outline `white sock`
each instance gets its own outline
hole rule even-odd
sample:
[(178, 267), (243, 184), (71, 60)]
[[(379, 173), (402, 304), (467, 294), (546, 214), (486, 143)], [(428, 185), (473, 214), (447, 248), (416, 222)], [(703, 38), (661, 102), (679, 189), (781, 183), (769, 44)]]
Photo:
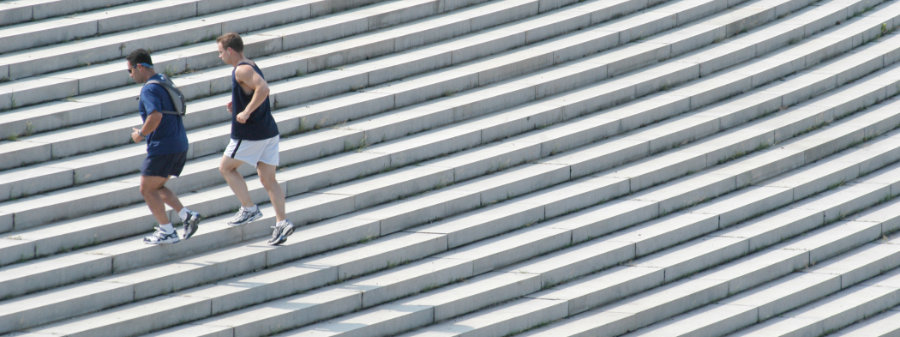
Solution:
[(258, 210), (258, 206), (254, 204), (253, 206), (249, 207), (244, 207), (242, 206), (243, 209), (247, 211), (254, 211)]
[(178, 212), (178, 216), (182, 219), (180, 220), (185, 221), (187, 218), (189, 211), (186, 207), (184, 207)]
[(171, 223), (166, 223), (168, 224), (160, 224), (159, 227), (160, 230), (168, 234), (172, 233), (175, 230)]

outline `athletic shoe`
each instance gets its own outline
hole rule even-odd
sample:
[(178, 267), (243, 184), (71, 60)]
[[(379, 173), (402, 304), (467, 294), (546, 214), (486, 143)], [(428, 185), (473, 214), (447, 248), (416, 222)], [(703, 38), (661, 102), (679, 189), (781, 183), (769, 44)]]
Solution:
[(156, 226), (155, 231), (152, 235), (143, 238), (144, 243), (149, 244), (157, 245), (158, 244), (165, 244), (176, 243), (180, 241), (177, 232), (173, 230), (171, 233), (166, 233)]
[(273, 228), (272, 238), (268, 242), (269, 245), (279, 245), (287, 240), (287, 237), (293, 233), (294, 229), (293, 224), (288, 220), (284, 220), (279, 222), (274, 226), (270, 226)]
[(252, 222), (262, 217), (262, 213), (258, 208), (254, 211), (247, 210), (242, 207), (228, 222), (227, 224), (231, 226), (237, 226)]
[(183, 222), (183, 234), (182, 238), (187, 239), (191, 237), (198, 229), (198, 225), (201, 219), (201, 215), (197, 212), (193, 211), (188, 211), (187, 218)]

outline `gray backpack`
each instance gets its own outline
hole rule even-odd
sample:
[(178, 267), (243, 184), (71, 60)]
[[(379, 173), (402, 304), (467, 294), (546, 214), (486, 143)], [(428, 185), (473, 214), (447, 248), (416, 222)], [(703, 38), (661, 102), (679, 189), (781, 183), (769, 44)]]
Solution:
[(154, 79), (148, 80), (146, 84), (156, 84), (161, 86), (166, 89), (172, 101), (175, 111), (161, 111), (161, 113), (184, 116), (186, 113), (186, 101), (183, 94), (166, 75), (161, 75), (162, 81)]

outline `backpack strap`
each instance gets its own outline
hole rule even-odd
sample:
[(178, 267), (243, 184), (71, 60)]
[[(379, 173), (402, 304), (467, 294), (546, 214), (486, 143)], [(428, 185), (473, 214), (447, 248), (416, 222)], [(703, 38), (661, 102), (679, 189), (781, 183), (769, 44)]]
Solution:
[(184, 116), (186, 112), (184, 108), (183, 96), (179, 89), (177, 89), (174, 85), (168, 78), (163, 76), (163, 81), (152, 79), (147, 81), (146, 84), (156, 84), (162, 86), (166, 90), (175, 109), (175, 111), (160, 111), (161, 113), (173, 115)]

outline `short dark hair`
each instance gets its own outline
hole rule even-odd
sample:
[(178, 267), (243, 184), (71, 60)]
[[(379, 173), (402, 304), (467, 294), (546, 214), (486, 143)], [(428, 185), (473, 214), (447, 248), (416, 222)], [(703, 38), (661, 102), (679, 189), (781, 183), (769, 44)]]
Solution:
[(239, 53), (243, 52), (243, 46), (242, 38), (237, 33), (231, 32), (223, 35), (217, 38), (217, 43), (219, 43), (225, 48), (231, 48), (235, 51)]
[(131, 65), (133, 67), (140, 63), (145, 63), (151, 65), (153, 65), (150, 54), (147, 50), (140, 48), (142, 49), (137, 49), (133, 51), (127, 56), (127, 60)]

